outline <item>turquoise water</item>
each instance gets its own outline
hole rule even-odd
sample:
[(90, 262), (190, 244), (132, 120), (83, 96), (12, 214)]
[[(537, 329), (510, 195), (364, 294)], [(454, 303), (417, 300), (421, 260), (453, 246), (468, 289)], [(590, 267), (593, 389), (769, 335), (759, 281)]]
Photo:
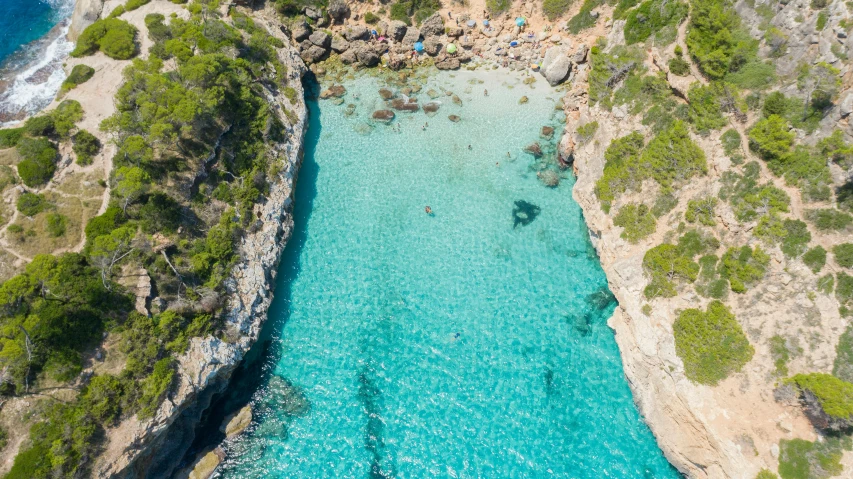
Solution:
[[(250, 392), (256, 419), (246, 434), (225, 444), (228, 456), (217, 477), (232, 478), (475, 478), (676, 478), (633, 404), (612, 332), (605, 324), (615, 305), (589, 240), (580, 209), (571, 197), (572, 179), (567, 176), (557, 188), (546, 188), (537, 178), (534, 158), (521, 148), (539, 140), (548, 159), (555, 145), (538, 137), (542, 125), (560, 126), (559, 96), (537, 79), (534, 89), (507, 75), (505, 84), (480, 71), (438, 75), (417, 95), (422, 104), (429, 100), (426, 90), (450, 90), (462, 97), (461, 107), (443, 94), (438, 114), (400, 113), (391, 125), (373, 124), (368, 116), (381, 105), (376, 78), (361, 77), (346, 84), (349, 92), (340, 106), (329, 100), (309, 103), (311, 118), (307, 148), (296, 197), (296, 231), (283, 256), (278, 287), (261, 361), (234, 383), (232, 407)], [(450, 122), (449, 114), (460, 115), (461, 123)], [(530, 96), (528, 104), (518, 105), (521, 95)], [(528, 217), (514, 214), (521, 204)], [(246, 379), (262, 377), (260, 386)]]
[(0, 64), (22, 46), (43, 36), (61, 20), (67, 17), (73, 8), (73, 2), (65, 0), (0, 0), (0, 25)]

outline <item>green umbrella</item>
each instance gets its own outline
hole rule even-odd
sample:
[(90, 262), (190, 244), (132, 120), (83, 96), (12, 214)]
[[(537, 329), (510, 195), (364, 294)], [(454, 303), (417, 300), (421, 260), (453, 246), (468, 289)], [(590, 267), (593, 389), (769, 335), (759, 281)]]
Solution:
[(447, 52), (451, 54), (456, 53), (457, 49), (456, 45), (452, 43), (451, 43), (447, 45)]

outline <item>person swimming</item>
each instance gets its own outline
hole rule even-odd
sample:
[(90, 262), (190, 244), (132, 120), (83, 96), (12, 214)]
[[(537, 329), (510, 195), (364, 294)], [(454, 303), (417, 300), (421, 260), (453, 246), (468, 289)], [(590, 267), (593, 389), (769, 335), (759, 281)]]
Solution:
[(425, 208), (425, 213), (429, 215), (433, 215), (433, 212), (430, 206), (427, 205)]
[(468, 147), (469, 151), (470, 150), (474, 149), (471, 147), (473, 146), (469, 144)]
[(488, 96), (489, 94), (488, 95), (488, 90), (486, 89), (484, 89), (484, 96)]

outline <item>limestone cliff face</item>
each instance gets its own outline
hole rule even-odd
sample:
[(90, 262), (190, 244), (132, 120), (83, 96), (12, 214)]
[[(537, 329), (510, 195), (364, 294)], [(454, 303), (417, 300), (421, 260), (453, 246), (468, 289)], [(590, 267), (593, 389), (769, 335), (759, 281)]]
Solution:
[[(241, 258), (226, 283), (225, 321), (227, 325), (225, 340), (213, 337), (193, 338), (186, 353), (178, 359), (175, 391), (163, 402), (153, 418), (140, 421), (135, 415), (107, 432), (107, 444), (94, 469), (94, 477), (136, 478), (147, 477), (169, 477), (192, 441), (195, 426), (215, 395), (225, 389), (232, 373), (258, 337), (271, 302), (280, 255), (293, 230), (292, 208), (294, 187), (303, 153), (302, 148), (307, 116), (301, 80), (305, 67), (296, 50), (287, 46), (279, 51), (280, 60), (287, 69), (287, 83), (297, 91), (294, 104), (282, 95), (267, 91), (267, 99), (287, 127), (287, 139), (277, 145), (282, 163), (277, 176), (271, 177), (269, 194), (255, 208), (256, 223), (242, 239), (238, 251)], [(279, 29), (267, 24), (260, 11), (254, 19), (289, 45)], [(295, 113), (297, 121), (291, 124), (284, 110)]]
[(68, 32), (67, 37), (70, 41), (75, 41), (83, 30), (100, 18), (104, 5), (105, 0), (77, 0), (74, 11), (71, 18), (71, 25)]

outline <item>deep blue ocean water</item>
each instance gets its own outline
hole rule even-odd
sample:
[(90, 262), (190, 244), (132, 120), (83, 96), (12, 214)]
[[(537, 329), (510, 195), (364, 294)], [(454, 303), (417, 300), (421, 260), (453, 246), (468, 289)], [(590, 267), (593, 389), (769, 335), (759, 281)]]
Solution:
[(69, 2), (56, 0), (51, 1), (41, 0), (0, 0), (0, 53), (0, 64), (21, 47), (45, 35), (61, 20), (67, 17), (70, 12), (68, 6)]
[[(557, 139), (540, 139), (541, 126), (561, 127), (558, 97), (539, 76), (533, 87), (523, 84), (521, 75), (508, 73), (460, 72), (435, 74), (416, 96), (422, 104), (430, 100), (429, 89), (441, 104), (438, 114), (400, 113), (390, 126), (370, 121), (370, 113), (383, 106), (377, 91), (384, 83), (368, 75), (346, 82), (348, 93), (341, 105), (331, 100), (312, 101), (305, 159), (296, 190), (295, 231), (282, 258), (276, 293), (264, 337), (253, 352), (260, 358), (239, 372), (221, 409), (233, 409), (251, 401), (255, 419), (245, 434), (224, 443), (228, 456), (216, 476), (223, 478), (558, 478), (677, 479), (633, 403), (613, 334), (605, 323), (615, 306), (579, 208), (571, 196), (573, 180), (568, 173), (558, 188), (546, 188), (535, 175), (536, 160), (522, 148), (538, 140), (546, 157), (553, 154)], [(459, 95), (463, 105), (454, 104), (446, 90)], [(450, 114), (461, 116), (459, 124), (448, 120)]]

